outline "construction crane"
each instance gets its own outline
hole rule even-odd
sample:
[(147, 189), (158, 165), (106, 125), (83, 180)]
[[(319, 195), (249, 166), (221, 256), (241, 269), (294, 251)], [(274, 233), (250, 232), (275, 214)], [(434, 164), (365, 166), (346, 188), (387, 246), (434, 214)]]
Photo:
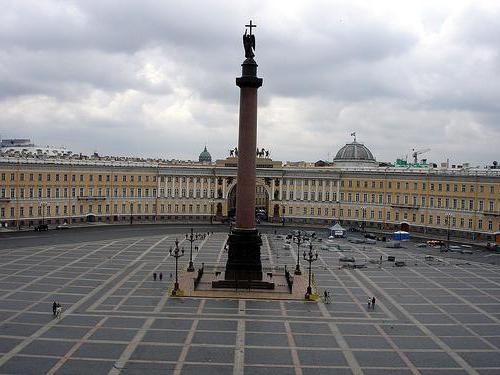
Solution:
[(415, 164), (419, 163), (418, 162), (418, 155), (420, 155), (428, 152), (432, 150), (429, 148), (424, 149), (418, 150), (412, 149), (412, 154), (414, 161)]

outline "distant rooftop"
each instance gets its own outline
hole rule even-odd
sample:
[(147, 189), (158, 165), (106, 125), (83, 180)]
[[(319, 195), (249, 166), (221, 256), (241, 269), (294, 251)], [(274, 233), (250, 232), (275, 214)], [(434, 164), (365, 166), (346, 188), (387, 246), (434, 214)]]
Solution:
[(2, 139), (0, 143), (0, 148), (15, 147), (33, 147), (35, 146), (31, 141), (30, 139)]

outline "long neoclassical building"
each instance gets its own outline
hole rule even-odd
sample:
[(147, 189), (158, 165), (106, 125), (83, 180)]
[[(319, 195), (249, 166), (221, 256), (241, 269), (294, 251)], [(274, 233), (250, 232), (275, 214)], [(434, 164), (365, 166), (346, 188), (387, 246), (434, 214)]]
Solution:
[[(415, 164), (395, 166), (377, 162), (368, 148), (355, 141), (341, 148), (332, 163), (284, 163), (270, 159), (263, 151), (257, 159), (257, 207), (266, 211), (271, 222), (329, 224), (338, 221), (347, 226), (368, 227), (391, 230), (399, 228), (431, 233), (451, 231), (451, 235), (491, 241), (500, 240), (500, 170)], [(197, 162), (90, 156), (84, 156), (62, 151), (52, 153), (6, 148), (0, 154), (0, 223), (9, 226), (33, 226), (43, 221), (49, 224), (95, 221), (109, 222), (148, 221), (160, 222), (221, 220), (234, 212), (235, 204), (237, 155), (212, 162), (206, 147)]]

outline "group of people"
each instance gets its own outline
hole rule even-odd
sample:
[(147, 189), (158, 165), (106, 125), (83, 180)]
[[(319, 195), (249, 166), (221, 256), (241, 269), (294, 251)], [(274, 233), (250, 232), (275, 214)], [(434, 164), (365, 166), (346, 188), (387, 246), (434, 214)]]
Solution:
[(155, 271), (153, 274), (153, 280), (156, 281), (158, 277), (159, 281), (162, 281), (163, 277), (163, 275), (161, 271), (158, 275)]
[(368, 300), (367, 307), (368, 305), (368, 310), (372, 309), (373, 311), (375, 308), (376, 299), (373, 295), (373, 297), (369, 297)]
[(53, 312), (53, 316), (59, 318), (60, 318), (62, 313), (62, 308), (60, 303), (55, 301), (54, 301), (52, 306)]

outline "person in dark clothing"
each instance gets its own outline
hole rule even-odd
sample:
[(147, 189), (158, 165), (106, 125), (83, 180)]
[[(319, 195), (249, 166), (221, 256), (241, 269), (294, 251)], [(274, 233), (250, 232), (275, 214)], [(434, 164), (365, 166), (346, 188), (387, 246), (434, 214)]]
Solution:
[(372, 297), (372, 310), (376, 309), (375, 308), (375, 304), (376, 300), (375, 297)]
[(53, 316), (57, 315), (56, 314), (57, 304), (54, 300), (52, 307), (53, 311)]
[(154, 271), (153, 276), (154, 281), (156, 281), (157, 277), (156, 271), (155, 273)]
[(161, 272), (159, 274), (159, 280), (162, 281), (163, 276)]

